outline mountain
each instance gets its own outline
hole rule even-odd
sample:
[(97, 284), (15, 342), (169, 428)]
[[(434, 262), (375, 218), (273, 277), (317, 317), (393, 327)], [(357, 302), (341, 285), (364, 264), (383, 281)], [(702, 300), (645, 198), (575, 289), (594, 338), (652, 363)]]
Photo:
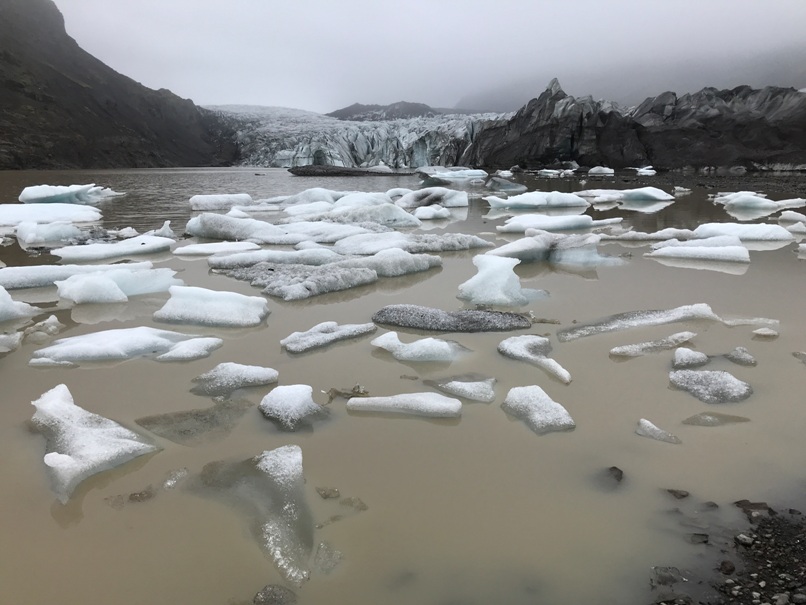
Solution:
[(165, 89), (152, 90), (115, 71), (83, 50), (66, 32), (62, 15), (52, 0), (0, 0), (0, 168), (81, 168), (227, 165), (238, 159), (232, 124)]
[(386, 106), (378, 105), (364, 105), (357, 103), (341, 109), (325, 114), (325, 115), (342, 120), (357, 121), (372, 121), (406, 119), (420, 117), (433, 117), (442, 113), (425, 104), (401, 101)]

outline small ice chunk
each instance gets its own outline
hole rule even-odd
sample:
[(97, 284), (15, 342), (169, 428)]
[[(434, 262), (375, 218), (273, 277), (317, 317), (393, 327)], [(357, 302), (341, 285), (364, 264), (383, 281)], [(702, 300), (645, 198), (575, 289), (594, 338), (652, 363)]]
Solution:
[(66, 326), (60, 322), (55, 315), (51, 315), (46, 319), (26, 328), (23, 332), (27, 342), (31, 342), (39, 344), (46, 342), (50, 337), (54, 336), (63, 330)]
[(91, 273), (102, 271), (119, 270), (123, 268), (131, 271), (149, 269), (154, 266), (150, 261), (136, 263), (97, 265), (39, 265), (15, 267), (0, 267), (0, 286), (10, 289), (32, 288), (53, 286), (56, 281), (65, 280), (73, 275)]
[(496, 382), (495, 378), (483, 376), (479, 374), (471, 373), (451, 377), (438, 380), (425, 380), (424, 383), (440, 390), (450, 395), (474, 401), (489, 403), (495, 400), (494, 386)]
[(669, 337), (662, 339), (634, 344), (615, 347), (610, 350), (609, 355), (619, 357), (635, 357), (642, 356), (649, 353), (653, 353), (673, 349), (695, 337), (696, 333), (685, 331), (670, 335)]
[(522, 261), (518, 259), (484, 254), (474, 256), (472, 261), (478, 270), (477, 274), (470, 279), (459, 285), (459, 293), (456, 298), (478, 305), (521, 306), (540, 298), (548, 297), (544, 290), (525, 289), (521, 287), (519, 277), (514, 271), (514, 267)]
[(83, 480), (97, 473), (113, 468), (142, 455), (157, 451), (157, 447), (141, 436), (111, 420), (83, 409), (75, 404), (71, 393), (63, 383), (44, 393), (39, 399), (32, 402), (36, 409), (32, 419), (34, 427), (45, 436), (47, 452), (44, 459), (56, 495), (62, 504), (66, 503), (74, 490)]
[(685, 369), (670, 372), (670, 381), (672, 385), (689, 393), (703, 402), (714, 404), (732, 402), (738, 402), (748, 398), (753, 392), (752, 387), (747, 383), (738, 379), (726, 371), (712, 370), (695, 370)]
[(435, 205), (417, 207), (414, 212), (414, 216), (420, 220), (429, 220), (446, 219), (451, 217), (451, 213), (449, 209), (445, 208), (438, 204), (433, 204)]
[(678, 444), (682, 443), (678, 437), (667, 431), (661, 429), (648, 420), (643, 418), (639, 420), (635, 433), (642, 436), (661, 441), (674, 444)]
[(755, 337), (763, 339), (772, 339), (776, 338), (780, 335), (776, 330), (766, 327), (754, 330), (752, 333)]
[(64, 247), (53, 249), (51, 253), (66, 262), (87, 261), (95, 261), (126, 256), (157, 253), (167, 250), (175, 243), (173, 239), (149, 235), (141, 235), (136, 237), (113, 243), (97, 243)]
[(614, 169), (602, 166), (595, 166), (590, 168), (588, 172), (588, 176), (613, 176), (615, 173)]
[(270, 312), (266, 298), (249, 296), (231, 292), (221, 292), (198, 287), (182, 286), (171, 286), (169, 290), (171, 297), (162, 308), (155, 312), (153, 316), (156, 321), (179, 323), (188, 323), (209, 326), (236, 327), (248, 327), (260, 325)]
[(596, 201), (673, 201), (675, 197), (662, 190), (654, 187), (643, 187), (640, 188), (620, 190), (616, 189), (593, 189), (575, 192), (577, 195), (586, 198), (592, 198)]
[(17, 349), (20, 345), (24, 336), (23, 332), (15, 332), (10, 334), (0, 334), (0, 354), (3, 354), (11, 352)]
[(15, 235), (18, 241), (19, 245), (23, 248), (73, 240), (77, 240), (83, 237), (82, 231), (75, 225), (69, 222), (55, 222), (47, 224), (39, 224), (32, 222), (22, 222), (17, 225), (15, 229)]
[(94, 184), (64, 186), (60, 185), (41, 185), (25, 187), (17, 199), (24, 204), (32, 203), (87, 204), (96, 204), (107, 198), (121, 196), (126, 194), (116, 192), (109, 188), (98, 186)]
[(170, 227), (171, 220), (166, 220), (163, 224), (159, 229), (151, 230), (146, 232), (145, 235), (149, 235), (173, 239), (177, 239), (177, 235)]
[(374, 323), (358, 324), (344, 324), (340, 325), (334, 321), (328, 321), (317, 324), (305, 332), (294, 332), (279, 342), (290, 353), (302, 353), (317, 348), (326, 346), (334, 342), (355, 338), (375, 332), (377, 328)]
[(364, 412), (374, 412), (413, 415), (427, 417), (457, 417), (461, 415), (462, 404), (460, 400), (431, 392), (411, 393), (381, 397), (351, 397), (346, 404), (346, 408), (351, 411)]
[(408, 209), (433, 205), (437, 204), (444, 208), (461, 207), (467, 207), (469, 204), (467, 192), (450, 189), (442, 187), (428, 187), (407, 193), (399, 197), (395, 202), (396, 205)]
[(241, 205), (246, 206), (254, 204), (252, 197), (248, 194), (242, 192), (237, 194), (206, 194), (194, 195), (189, 199), (189, 203), (192, 210), (200, 211), (232, 209), (232, 207)]
[(749, 419), (745, 417), (719, 413), (717, 412), (703, 412), (692, 416), (683, 420), (683, 424), (698, 426), (704, 426), (708, 427), (721, 426), (728, 424), (736, 423), (749, 422)]
[(523, 315), (509, 312), (478, 310), (464, 310), (449, 312), (440, 309), (408, 304), (398, 304), (385, 306), (373, 315), (372, 319), (375, 323), (400, 327), (445, 332), (469, 332), (508, 331), (529, 328), (532, 324), (531, 320)]
[(708, 363), (710, 358), (704, 353), (684, 347), (680, 347), (675, 350), (673, 361), (673, 369), (688, 369), (702, 366)]
[(789, 223), (798, 223), (796, 222), (806, 223), (806, 214), (796, 212), (789, 210), (785, 210), (780, 214), (778, 219), (780, 223), (784, 222)]
[(747, 348), (739, 346), (735, 348), (730, 352), (725, 355), (727, 359), (738, 365), (747, 366), (757, 366), (757, 361)]
[(14, 301), (6, 289), (0, 286), (0, 323), (13, 320), (30, 318), (40, 313), (40, 309), (23, 302)]
[(371, 345), (388, 350), (398, 361), (431, 362), (452, 362), (461, 354), (469, 350), (456, 342), (430, 337), (417, 340), (411, 343), (404, 343), (399, 339), (397, 332), (391, 331), (380, 336), (371, 341)]
[(539, 367), (566, 384), (571, 382), (571, 374), (557, 362), (547, 357), (553, 348), (548, 338), (536, 335), (522, 335), (508, 338), (499, 343), (497, 351), (508, 357), (530, 363)]
[(217, 365), (211, 370), (193, 378), (193, 382), (198, 384), (192, 388), (193, 393), (217, 397), (228, 396), (234, 391), (239, 389), (265, 385), (277, 382), (279, 375), (278, 371), (272, 368), (252, 365), (247, 365), (231, 362), (224, 362)]
[(324, 414), (326, 409), (314, 402), (312, 396), (312, 386), (301, 384), (277, 386), (265, 396), (259, 405), (260, 412), (267, 418), (280, 424), (282, 428), (292, 431), (296, 430), (301, 423), (308, 420), (313, 416)]
[(260, 249), (259, 245), (252, 242), (214, 242), (202, 244), (192, 244), (176, 248), (172, 251), (176, 255), (200, 255), (229, 254), (239, 252), (251, 251)]
[(530, 429), (540, 435), (556, 431), (567, 431), (575, 428), (575, 422), (564, 407), (550, 398), (542, 388), (536, 385), (517, 387), (511, 388), (501, 407), (506, 412), (525, 422)]
[(100, 221), (103, 215), (97, 208), (75, 204), (57, 203), (33, 204), (28, 205), (16, 204), (0, 204), (0, 226), (15, 226), (21, 223), (30, 222), (39, 224), (68, 222), (73, 223), (86, 223)]
[(153, 357), (158, 361), (190, 360), (205, 357), (224, 343), (220, 338), (200, 337), (143, 326), (139, 327), (108, 330), (55, 340), (50, 346), (38, 350), (33, 353), (30, 365), (41, 366), (76, 365), (82, 362), (122, 361), (140, 357)]
[(676, 196), (681, 196), (689, 194), (693, 191), (692, 190), (688, 188), (680, 186), (674, 186), (673, 189), (673, 194)]
[(121, 268), (91, 273), (74, 274), (66, 279), (55, 282), (60, 298), (72, 301), (77, 304), (88, 303), (109, 303), (126, 302), (129, 296), (168, 291), (171, 286), (183, 285), (184, 281), (174, 278), (176, 271), (167, 268), (131, 270), (125, 265), (117, 265)]

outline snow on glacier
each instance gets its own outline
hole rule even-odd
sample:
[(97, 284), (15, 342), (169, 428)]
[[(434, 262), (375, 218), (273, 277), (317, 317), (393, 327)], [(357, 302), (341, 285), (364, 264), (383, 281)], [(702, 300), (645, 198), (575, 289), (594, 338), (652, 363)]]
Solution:
[(142, 455), (157, 451), (157, 447), (138, 434), (105, 417), (90, 412), (76, 405), (66, 385), (60, 384), (44, 394), (32, 403), (36, 409), (32, 419), (33, 425), (46, 438), (46, 452), (44, 460), (55, 493), (62, 504), (66, 503), (77, 486), (88, 477), (120, 465)]
[(49, 346), (35, 351), (30, 362), (31, 366), (73, 366), (85, 362), (123, 361), (141, 357), (153, 358), (158, 361), (184, 361), (206, 357), (214, 350), (223, 345), (223, 339), (211, 337), (201, 337), (170, 331), (141, 326), (142, 327), (105, 330), (56, 340)]
[(327, 409), (314, 402), (312, 395), (313, 390), (310, 385), (300, 384), (276, 386), (261, 401), (258, 408), (265, 417), (276, 422), (285, 430), (293, 431), (297, 429), (300, 424), (307, 421), (313, 417), (324, 414)]
[(131, 271), (152, 269), (153, 265), (149, 260), (144, 262), (117, 264), (91, 265), (41, 265), (14, 267), (0, 267), (0, 286), (9, 289), (35, 288), (53, 286), (56, 281), (67, 280), (70, 276), (105, 271), (116, 271), (124, 268)]
[(199, 287), (185, 286), (171, 286), (169, 289), (170, 297), (163, 307), (154, 313), (153, 318), (157, 321), (208, 326), (233, 327), (253, 327), (261, 324), (270, 312), (267, 301), (262, 297), (248, 296), (233, 292), (217, 291)]
[(500, 354), (510, 358), (527, 362), (539, 367), (565, 384), (569, 384), (571, 380), (571, 374), (555, 360), (548, 357), (552, 350), (552, 346), (548, 338), (537, 335), (521, 335), (508, 338), (500, 342), (497, 349)]
[(521, 420), (533, 431), (539, 435), (557, 431), (566, 431), (574, 429), (576, 425), (568, 411), (560, 404), (555, 401), (540, 387), (536, 385), (530, 386), (514, 387), (509, 391), (501, 407), (507, 413)]
[(504, 256), (493, 256), (482, 254), (473, 257), (472, 262), (477, 268), (477, 274), (459, 285), (457, 298), (478, 305), (519, 306), (525, 305), (532, 301), (549, 296), (547, 291), (522, 288), (520, 284), (520, 279), (514, 271), (514, 267), (522, 261)]
[(90, 223), (100, 221), (102, 217), (101, 211), (94, 207), (75, 204), (51, 203), (47, 204), (30, 204), (26, 205), (14, 204), (0, 204), (0, 226), (14, 226), (24, 222), (41, 224), (52, 223)]
[(11, 296), (5, 288), (0, 285), (0, 323), (6, 322), (11, 320), (26, 319), (39, 314), (41, 310), (26, 303), (22, 302), (14, 301)]
[(460, 400), (431, 392), (423, 392), (421, 393), (409, 393), (390, 396), (360, 397), (352, 397), (346, 402), (346, 407), (349, 411), (360, 412), (371, 412), (410, 415), (435, 418), (456, 417), (461, 415), (462, 404)]
[(109, 188), (105, 188), (94, 184), (64, 186), (60, 185), (41, 185), (25, 187), (18, 197), (19, 201), (25, 204), (34, 203), (87, 204), (96, 204), (108, 198), (121, 196), (126, 194), (116, 192)]
[(174, 277), (176, 271), (167, 268), (151, 269), (130, 269), (125, 265), (115, 265), (119, 268), (102, 271), (71, 275), (67, 279), (54, 282), (58, 290), (59, 297), (73, 302), (77, 304), (90, 303), (113, 303), (126, 302), (129, 296), (168, 291), (171, 286), (184, 285), (183, 281)]
[(339, 324), (334, 321), (322, 322), (303, 332), (294, 332), (279, 342), (290, 353), (302, 353), (317, 348), (323, 347), (335, 342), (354, 338), (375, 332), (377, 328), (374, 323), (358, 324)]
[(377, 337), (371, 341), (371, 345), (385, 350), (392, 354), (398, 361), (421, 362), (451, 362), (457, 359), (460, 355), (469, 351), (468, 349), (456, 342), (432, 337), (422, 338), (410, 343), (401, 342), (396, 331), (391, 331)]
[(685, 331), (683, 332), (675, 333), (663, 339), (656, 340), (627, 345), (618, 346), (611, 349), (609, 355), (616, 357), (636, 357), (677, 348), (682, 344), (688, 342), (697, 335), (693, 332)]
[(279, 375), (278, 371), (272, 368), (252, 365), (248, 365), (231, 362), (222, 362), (210, 370), (192, 379), (195, 384), (192, 391), (197, 394), (206, 395), (215, 397), (228, 396), (237, 389), (267, 385), (278, 381)]
[(120, 257), (144, 254), (151, 254), (168, 250), (176, 242), (170, 238), (147, 235), (141, 235), (128, 239), (111, 243), (96, 243), (63, 247), (51, 250), (51, 254), (58, 256), (65, 262), (88, 261), (97, 261)]

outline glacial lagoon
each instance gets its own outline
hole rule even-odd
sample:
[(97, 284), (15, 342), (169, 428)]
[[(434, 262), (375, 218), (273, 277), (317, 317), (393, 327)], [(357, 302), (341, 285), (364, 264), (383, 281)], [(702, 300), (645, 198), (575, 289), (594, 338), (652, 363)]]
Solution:
[[(168, 251), (129, 257), (174, 270), (185, 285), (266, 298), (270, 314), (255, 327), (211, 327), (155, 321), (154, 315), (170, 298), (167, 292), (136, 295), (124, 303), (75, 305), (59, 297), (54, 287), (9, 290), (13, 298), (43, 309), (36, 322), (54, 314), (65, 327), (57, 334), (26, 339), (19, 348), (0, 357), (0, 448), (5, 488), (0, 494), (4, 539), (0, 554), (4, 601), (17, 603), (246, 604), (268, 583), (292, 587), (301, 603), (650, 603), (662, 594), (650, 585), (654, 567), (677, 567), (692, 585), (727, 556), (719, 550), (747, 523), (733, 502), (745, 498), (796, 507), (803, 502), (806, 366), (793, 354), (806, 350), (804, 261), (798, 258), (798, 233), (790, 242), (747, 242), (749, 263), (649, 258), (650, 241), (601, 240), (598, 254), (617, 261), (594, 264), (523, 262), (513, 268), (523, 287), (549, 293), (507, 311), (530, 312), (538, 321), (529, 329), (510, 332), (438, 333), (379, 325), (377, 331), (302, 353), (288, 353), (279, 341), (321, 323), (366, 324), (379, 309), (394, 304), (424, 305), (450, 311), (476, 307), (458, 298), (460, 286), (478, 274), (472, 258), (488, 249), (440, 252), (442, 267), (295, 301), (264, 295), (250, 284), (210, 270), (206, 256), (177, 256)], [(95, 183), (127, 194), (99, 203), (105, 229), (158, 230), (167, 219), (180, 237), (193, 213), (187, 200), (197, 194), (248, 193), (255, 199), (294, 194), (313, 187), (371, 192), (420, 187), (416, 176), (311, 179), (291, 176), (282, 168), (0, 172), (0, 202), (13, 202), (27, 185)], [(63, 383), (78, 405), (145, 436), (158, 450), (84, 480), (63, 505), (52, 491), (44, 463), (45, 437), (32, 430), (33, 402)], [(146, 358), (63, 367), (32, 367), (35, 352), (62, 338), (141, 326), (221, 339), (223, 345), (194, 361), (162, 363)], [(297, 519), (311, 577), (296, 587), (259, 543), (262, 522), (282, 523), (286, 510), (255, 486), (252, 459), (285, 446), (299, 446), (305, 481), (286, 504), (303, 512)], [(693, 189), (671, 203), (604, 203), (576, 210), (599, 220), (621, 218), (594, 233), (693, 229), (702, 224), (739, 222), (707, 196), (718, 191), (719, 180), (680, 177), (679, 185)], [(439, 418), (348, 409), (346, 397), (357, 387), (374, 397), (438, 391), (433, 385), (453, 376), (480, 375), (496, 378), (492, 403), (462, 399), (461, 415)], [(708, 355), (707, 370), (725, 371), (753, 386), (751, 395), (739, 402), (708, 404), (669, 383), (675, 351), (655, 343), (685, 331), (695, 334), (681, 345)], [(448, 219), (425, 221), (415, 233), (476, 235), (499, 247), (523, 236), (495, 229), (521, 210), (491, 209), (472, 188), (469, 206)], [(574, 429), (540, 434), (501, 408), (511, 388), (536, 385), (573, 417)], [(274, 385), (311, 385), (314, 402), (328, 410), (294, 432), (264, 418), (257, 406)], [(244, 389), (232, 400), (216, 400), (194, 380), (225, 361), (275, 369), (278, 382)], [(585, 326), (625, 312), (669, 309), (705, 303), (720, 320), (693, 318), (565, 338)], [(451, 361), (402, 361), (370, 342), (393, 329), (405, 344), (427, 336), (454, 341), (464, 349)], [(570, 374), (570, 383), (528, 361), (498, 353), (501, 341), (522, 334), (541, 335), (548, 357)], [(592, 187), (623, 189), (640, 185), (619, 180), (540, 179), (526, 175), (517, 178), (531, 189), (570, 192)], [(11, 236), (0, 249), (0, 261), (9, 267), (59, 263), (59, 258), (39, 249), (24, 251)], [(635, 434), (641, 419), (679, 439), (672, 443)], [(684, 421), (704, 412), (730, 415), (722, 426), (700, 426)], [(744, 346), (757, 364), (738, 364), (724, 356)], [(610, 354), (615, 348), (651, 342), (639, 355)], [(784, 188), (764, 192), (773, 200), (797, 197)], [(753, 332), (765, 326), (758, 318), (772, 319), (777, 336)], [(778, 212), (746, 222), (777, 224)], [(176, 245), (209, 242), (187, 237)]]

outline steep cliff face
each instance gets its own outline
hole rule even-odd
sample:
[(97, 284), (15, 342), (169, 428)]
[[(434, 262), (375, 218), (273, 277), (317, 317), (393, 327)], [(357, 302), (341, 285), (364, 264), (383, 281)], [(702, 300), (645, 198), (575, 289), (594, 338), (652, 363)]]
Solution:
[(1, 0), (0, 5), (0, 168), (200, 166), (230, 164), (236, 159), (237, 151), (231, 127), (214, 115), (164, 89), (154, 91), (116, 72), (84, 51), (66, 34), (63, 18), (52, 0)]

